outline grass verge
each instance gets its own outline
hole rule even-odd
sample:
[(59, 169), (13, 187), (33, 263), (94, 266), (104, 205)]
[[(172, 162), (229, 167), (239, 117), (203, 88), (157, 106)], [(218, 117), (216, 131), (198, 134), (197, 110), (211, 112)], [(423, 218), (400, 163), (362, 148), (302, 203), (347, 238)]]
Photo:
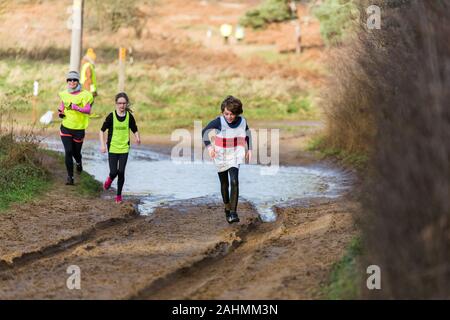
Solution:
[(48, 190), (51, 184), (50, 178), (48, 172), (42, 163), (42, 159), (36, 147), (36, 143), (26, 137), (19, 142), (12, 134), (0, 134), (0, 212), (9, 208), (12, 203), (28, 201)]
[(78, 183), (77, 181), (75, 188), (76, 186), (77, 193), (83, 196), (93, 198), (98, 197), (102, 191), (102, 184), (96, 180), (95, 179), (94, 177), (89, 174), (85, 172), (84, 172), (79, 176), (78, 177)]
[(360, 298), (360, 291), (359, 293), (360, 284), (359, 259), (363, 252), (362, 244), (360, 237), (354, 237), (342, 258), (333, 265), (328, 284), (322, 288), (322, 292), (325, 299), (336, 300), (348, 300)]
[[(76, 178), (75, 187), (76, 193), (82, 196), (92, 198), (99, 197), (102, 191), (102, 184), (96, 180), (93, 176), (83, 171), (81, 175), (76, 175), (75, 180)], [(65, 166), (64, 159), (64, 155), (56, 151), (48, 150), (43, 150), (47, 155), (53, 157), (57, 159), (60, 166), (63, 167)], [(65, 173), (65, 168), (64, 171)]]
[(362, 171), (367, 168), (368, 161), (369, 159), (367, 155), (356, 152), (351, 152), (335, 147), (329, 147), (327, 144), (324, 136), (319, 136), (312, 139), (308, 145), (307, 150), (312, 151), (316, 151), (320, 153), (323, 158), (335, 158), (344, 165), (357, 169), (358, 171)]

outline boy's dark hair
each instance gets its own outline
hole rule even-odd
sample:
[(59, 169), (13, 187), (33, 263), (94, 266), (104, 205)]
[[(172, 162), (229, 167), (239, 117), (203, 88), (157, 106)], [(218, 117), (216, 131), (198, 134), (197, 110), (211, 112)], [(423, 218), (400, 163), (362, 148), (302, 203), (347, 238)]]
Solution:
[(236, 115), (239, 115), (243, 113), (243, 111), (242, 102), (238, 99), (230, 95), (231, 96), (227, 96), (221, 105), (221, 109), (222, 113), (224, 112), (225, 108), (229, 111)]
[(117, 104), (118, 99), (121, 98), (125, 98), (126, 102), (127, 102), (126, 111), (130, 112), (131, 113), (133, 112), (130, 107), (130, 103), (128, 95), (124, 92), (122, 92), (118, 93), (115, 97), (115, 101)]

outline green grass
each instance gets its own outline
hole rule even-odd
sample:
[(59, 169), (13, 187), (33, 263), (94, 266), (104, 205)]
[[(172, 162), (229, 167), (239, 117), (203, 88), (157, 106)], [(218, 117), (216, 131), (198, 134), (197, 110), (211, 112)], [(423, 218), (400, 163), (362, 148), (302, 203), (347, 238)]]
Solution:
[(34, 143), (29, 141), (22, 142), (16, 141), (12, 134), (1, 134), (0, 139), (0, 212), (9, 208), (11, 204), (18, 202), (23, 202), (28, 201), (48, 190), (51, 184), (47, 170), (42, 165), (39, 159), (39, 155), (37, 151), (37, 147)]
[[(2, 170), (0, 178), (2, 184), (0, 187), (0, 212), (9, 208), (11, 204), (19, 202), (26, 202), (42, 194), (50, 188), (51, 182), (44, 177), (32, 172), (30, 168), (23, 166), (18, 166), (10, 170)], [(9, 177), (6, 180), (5, 177)]]
[[(81, 172), (83, 173), (75, 176), (75, 185), (76, 193), (85, 197), (94, 198), (99, 196), (102, 191), (102, 184), (96, 180), (93, 176), (85, 172)], [(43, 150), (41, 151), (57, 159), (58, 159), (59, 165), (65, 166), (64, 159), (64, 155), (58, 152), (50, 150)]]
[[(0, 212), (7, 210), (11, 204), (29, 201), (50, 190), (55, 183), (48, 172), (49, 168), (45, 168), (38, 159), (41, 154), (45, 154), (57, 158), (60, 166), (64, 166), (64, 156), (54, 151), (38, 149), (37, 146), (25, 144), (12, 140), (9, 135), (2, 135), (0, 138), (0, 166), (3, 170), (0, 170)], [(86, 197), (94, 198), (100, 195), (102, 188), (101, 183), (97, 181), (89, 174), (83, 172), (77, 179), (75, 189), (77, 194)], [(19, 148), (20, 152), (14, 152), (12, 151)]]
[(325, 0), (313, 10), (313, 14), (317, 17), (320, 22), (320, 32), (324, 40), (327, 45), (335, 45), (339, 44), (354, 31), (354, 27), (356, 23), (359, 13), (356, 5), (356, 1), (350, 0)]
[[(126, 90), (130, 97), (139, 129), (142, 134), (169, 133), (177, 128), (193, 128), (193, 120), (209, 121), (220, 113), (220, 103), (228, 95), (234, 95), (244, 102), (244, 116), (249, 120), (250, 126), (252, 120), (293, 120), (312, 119), (317, 117), (316, 108), (313, 103), (312, 94), (301, 88), (295, 79), (288, 79), (275, 76), (262, 79), (248, 79), (230, 71), (206, 70), (202, 73), (196, 68), (155, 66), (141, 61), (127, 67), (127, 75)], [(66, 64), (56, 62), (51, 64), (24, 60), (6, 59), (0, 62), (0, 101), (8, 101), (14, 108), (16, 121), (20, 124), (30, 123), (32, 106), (32, 89), (34, 80), (40, 81), (40, 92), (37, 102), (38, 116), (42, 115), (48, 110), (56, 110), (59, 103), (58, 91), (65, 89)], [(99, 118), (92, 119), (88, 132), (97, 132), (108, 113), (114, 110), (114, 98), (117, 88), (117, 66), (113, 64), (98, 64), (97, 69), (99, 84), (99, 95), (92, 110)], [(51, 127), (57, 129), (61, 123), (57, 117)]]
[(333, 265), (328, 284), (321, 289), (325, 299), (336, 300), (345, 300), (356, 299), (360, 296), (359, 287), (361, 279), (360, 278), (361, 274), (359, 269), (358, 260), (363, 251), (360, 237), (355, 237), (351, 242), (341, 260), (337, 262)]
[(95, 179), (94, 177), (89, 174), (85, 172), (83, 172), (80, 176), (74, 177), (77, 179), (75, 188), (76, 186), (77, 193), (82, 195), (83, 196), (87, 197), (94, 198), (99, 196), (102, 190), (102, 184), (96, 180)]
[(367, 166), (369, 160), (368, 155), (351, 152), (346, 151), (339, 148), (327, 147), (324, 136), (319, 136), (312, 139), (309, 143), (307, 150), (312, 151), (318, 151), (324, 158), (329, 157), (335, 158), (339, 160), (342, 164), (353, 167), (358, 170), (364, 170)]

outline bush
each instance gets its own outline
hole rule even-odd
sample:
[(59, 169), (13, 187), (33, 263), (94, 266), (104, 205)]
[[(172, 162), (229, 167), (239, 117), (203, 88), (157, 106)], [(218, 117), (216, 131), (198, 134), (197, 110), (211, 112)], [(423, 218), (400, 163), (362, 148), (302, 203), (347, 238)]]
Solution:
[(246, 27), (251, 27), (255, 29), (262, 28), (268, 24), (274, 22), (280, 22), (288, 20), (296, 17), (292, 15), (287, 0), (265, 0), (257, 9), (249, 10), (240, 20), (240, 24)]
[(138, 7), (138, 0), (95, 0), (93, 1), (87, 1), (85, 6), (86, 26), (93, 30), (115, 32), (121, 27), (130, 27), (136, 30), (136, 36), (140, 37), (144, 25), (143, 16)]
[(364, 0), (361, 7), (362, 11), (370, 4), (379, 4), (383, 13), (381, 30), (367, 30), (361, 23), (358, 38), (353, 45), (340, 55), (340, 64), (333, 64), (333, 74), (327, 102), (328, 142), (346, 150), (365, 150), (369, 155), (369, 164), (364, 188), (363, 211), (361, 222), (366, 259), (364, 265), (377, 264), (382, 270), (382, 291), (369, 291), (365, 288), (362, 292), (367, 297), (402, 299), (450, 299), (450, 205), (449, 201), (450, 179), (450, 109), (447, 104), (450, 99), (450, 70), (448, 62), (450, 58), (450, 3), (446, 1), (412, 1)]
[(340, 44), (348, 34), (352, 31), (358, 16), (357, 8), (353, 0), (324, 0), (322, 4), (315, 8), (313, 12), (320, 22), (320, 32), (324, 40), (327, 45), (333, 45)]

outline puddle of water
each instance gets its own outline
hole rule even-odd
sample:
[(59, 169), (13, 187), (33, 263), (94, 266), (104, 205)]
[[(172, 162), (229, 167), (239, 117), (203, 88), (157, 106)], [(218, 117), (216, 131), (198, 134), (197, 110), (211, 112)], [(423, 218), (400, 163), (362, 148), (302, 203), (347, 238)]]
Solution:
[[(169, 156), (143, 148), (133, 148), (127, 164), (125, 185), (123, 191), (124, 195), (136, 195), (141, 197), (139, 208), (140, 214), (151, 214), (156, 207), (169, 205), (180, 200), (203, 199), (214, 199), (221, 200), (219, 179), (214, 165), (210, 162), (196, 162), (180, 163), (172, 162)], [(337, 197), (345, 190), (343, 173), (329, 168), (291, 166), (280, 166), (276, 175), (261, 175), (261, 165), (242, 165), (239, 174), (239, 182), (240, 198), (247, 200), (255, 206), (263, 221), (269, 222), (276, 220), (276, 215), (272, 209), (274, 205), (315, 197)], [(109, 173), (107, 155), (99, 152), (98, 142), (92, 141), (86, 141), (83, 147), (83, 168), (99, 181), (103, 182)], [(61, 142), (57, 140), (45, 140), (47, 148), (62, 152), (63, 150)], [(115, 180), (113, 187), (117, 186)]]

